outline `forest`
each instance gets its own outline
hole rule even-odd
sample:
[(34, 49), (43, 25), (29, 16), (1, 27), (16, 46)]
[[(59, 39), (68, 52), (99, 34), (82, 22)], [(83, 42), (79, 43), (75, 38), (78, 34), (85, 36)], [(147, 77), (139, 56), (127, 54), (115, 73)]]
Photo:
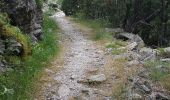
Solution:
[(0, 0), (0, 100), (170, 100), (170, 0)]
[(64, 0), (63, 3), (62, 9), (64, 10), (67, 15), (74, 15), (81, 16), (86, 18), (93, 19), (105, 20), (111, 24), (110, 28), (111, 27), (120, 27), (124, 29), (126, 31), (131, 33), (138, 34), (140, 35), (147, 45), (154, 47), (166, 46), (170, 45), (170, 38), (170, 12), (169, 1), (167, 0)]

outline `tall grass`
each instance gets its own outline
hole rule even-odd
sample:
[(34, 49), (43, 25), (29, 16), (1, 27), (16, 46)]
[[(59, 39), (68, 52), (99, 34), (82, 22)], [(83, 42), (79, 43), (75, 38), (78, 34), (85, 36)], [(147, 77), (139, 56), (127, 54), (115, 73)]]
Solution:
[(47, 66), (51, 58), (53, 58), (56, 54), (59, 48), (58, 47), (57, 42), (57, 38), (56, 34), (58, 30), (58, 27), (54, 21), (50, 19), (46, 16), (44, 16), (44, 24), (43, 28), (44, 34), (44, 39), (39, 43), (32, 48), (32, 55), (25, 60), (21, 60), (15, 68), (11, 71), (0, 76), (0, 100), (31, 100), (31, 96), (33, 92), (34, 88), (34, 84), (38, 74), (42, 69), (43, 67)]

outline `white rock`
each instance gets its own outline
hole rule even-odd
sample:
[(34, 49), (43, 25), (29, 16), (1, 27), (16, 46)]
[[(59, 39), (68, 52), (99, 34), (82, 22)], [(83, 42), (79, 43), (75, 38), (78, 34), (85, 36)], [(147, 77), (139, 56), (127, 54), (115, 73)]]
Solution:
[(137, 60), (133, 60), (129, 62), (127, 62), (127, 67), (131, 67), (139, 64), (141, 63)]
[(161, 61), (166, 62), (170, 62), (170, 58), (165, 58), (167, 59), (161, 59)]
[(132, 43), (126, 46), (127, 50), (131, 51), (132, 50), (137, 49), (135, 48), (139, 45), (135, 42)]
[(168, 48), (164, 48), (164, 52), (170, 52), (170, 47), (166, 47)]
[(60, 86), (58, 92), (58, 96), (59, 94), (60, 98), (67, 98), (69, 96), (70, 90), (67, 86), (67, 85), (64, 84)]
[(98, 75), (94, 75), (87, 78), (88, 82), (102, 82), (106, 81), (106, 76), (104, 74), (100, 74)]
[(138, 94), (133, 94), (131, 95), (133, 100), (134, 98), (135, 100), (138, 99), (142, 99), (142, 96)]
[(73, 75), (69, 78), (73, 80), (78, 77), (77, 76), (77, 75)]

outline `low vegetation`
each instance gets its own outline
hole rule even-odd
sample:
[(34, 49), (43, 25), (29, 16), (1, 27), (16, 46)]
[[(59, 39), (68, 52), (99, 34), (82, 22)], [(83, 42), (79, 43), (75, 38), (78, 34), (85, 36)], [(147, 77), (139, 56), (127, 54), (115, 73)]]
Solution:
[(170, 31), (170, 19), (169, 14), (170, 16), (170, 10), (169, 1), (167, 0), (139, 0), (141, 1), (135, 0), (63, 0), (62, 10), (67, 14), (65, 15), (74, 15), (78, 14), (84, 16), (84, 18), (94, 20), (99, 19), (107, 21), (111, 23), (112, 27), (120, 27), (124, 29), (126, 31), (131, 33), (138, 34), (142, 37), (146, 44), (153, 47), (166, 46), (170, 45), (169, 43), (170, 37), (169, 33)]
[(27, 56), (25, 59), (21, 59), (18, 63), (15, 68), (8, 72), (0, 76), (0, 99), (3, 100), (28, 100), (32, 99), (31, 96), (33, 92), (34, 88), (34, 83), (39, 73), (42, 69), (44, 67), (48, 65), (50, 59), (52, 59), (55, 54), (56, 56), (57, 50), (58, 52), (57, 38), (56, 34), (59, 29), (55, 22), (47, 16), (45, 14), (44, 17), (44, 24), (43, 28), (44, 34), (44, 39), (40, 42), (34, 46), (32, 48), (32, 54), (31, 56)]
[(108, 32), (105, 31), (105, 27), (109, 27), (110, 26), (109, 23), (105, 22), (107, 21), (101, 20), (93, 20), (84, 18), (83, 15), (76, 14), (78, 15), (73, 16), (75, 22), (77, 22), (92, 29), (93, 32), (92, 37), (94, 40), (112, 40), (112, 34), (114, 33)]
[(170, 70), (170, 63), (169, 62), (155, 61), (147, 61), (145, 64), (146, 68), (149, 69), (150, 73), (150, 78), (154, 81), (161, 83), (164, 87), (165, 88), (169, 90), (170, 90), (170, 84), (168, 84), (170, 81), (169, 79), (170, 75), (169, 68)]

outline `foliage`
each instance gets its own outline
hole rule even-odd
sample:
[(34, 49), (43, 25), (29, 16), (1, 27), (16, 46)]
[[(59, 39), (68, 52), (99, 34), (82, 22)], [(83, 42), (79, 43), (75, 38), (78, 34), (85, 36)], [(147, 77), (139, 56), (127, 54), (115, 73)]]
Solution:
[(44, 0), (35, 0), (38, 7), (39, 5), (40, 7), (44, 5), (43, 4)]
[(166, 46), (170, 45), (170, 22), (169, 24), (170, 16), (170, 11), (169, 0), (63, 0), (62, 10), (67, 14), (65, 15), (75, 15), (78, 13), (82, 13), (80, 14), (84, 16), (84, 18), (91, 19), (101, 19), (111, 23), (112, 27), (122, 27), (125, 31), (135, 33), (133, 34), (138, 34), (142, 37), (146, 44), (153, 47), (162, 46)]
[(3, 100), (31, 100), (34, 98), (30, 98), (33, 93), (34, 87), (34, 85), (33, 85), (37, 77), (36, 77), (38, 73), (42, 70), (43, 67), (47, 66), (49, 60), (56, 54), (58, 50), (56, 33), (58, 29), (58, 27), (54, 21), (45, 16), (44, 19), (44, 28), (43, 26), (44, 32), (44, 40), (43, 40), (38, 44), (34, 46), (33, 45), (32, 56), (28, 57), (27, 60), (19, 62), (19, 64), (13, 70), (13, 71), (8, 72), (3, 75), (0, 76), (0, 99)]

